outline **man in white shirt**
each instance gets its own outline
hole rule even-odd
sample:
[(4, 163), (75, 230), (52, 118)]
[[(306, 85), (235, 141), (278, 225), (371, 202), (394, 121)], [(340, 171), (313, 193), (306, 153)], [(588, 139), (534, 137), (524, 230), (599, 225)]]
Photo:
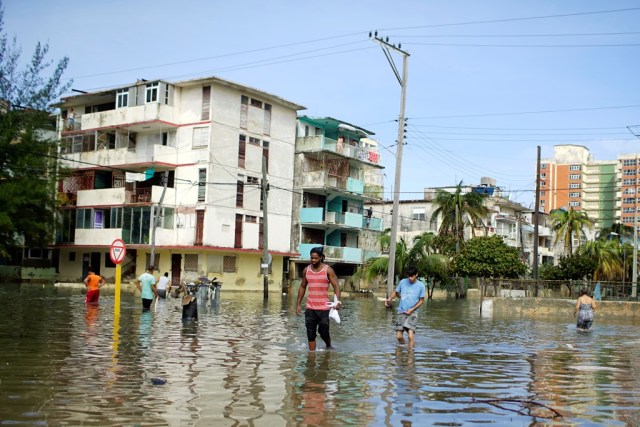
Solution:
[(158, 282), (157, 287), (157, 293), (158, 297), (162, 298), (166, 298), (167, 294), (168, 287), (170, 292), (170, 286), (169, 273), (165, 272), (163, 276), (161, 276)]

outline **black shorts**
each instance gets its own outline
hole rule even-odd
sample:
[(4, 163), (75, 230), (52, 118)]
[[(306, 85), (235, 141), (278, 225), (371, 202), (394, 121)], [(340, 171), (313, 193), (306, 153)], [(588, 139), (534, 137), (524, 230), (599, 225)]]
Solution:
[(143, 297), (142, 302), (143, 310), (149, 310), (153, 301), (153, 299), (144, 299)]
[(329, 337), (329, 310), (321, 310), (305, 309), (305, 324), (307, 331), (307, 335), (308, 341), (315, 341), (317, 333), (319, 333), (322, 339), (326, 341)]

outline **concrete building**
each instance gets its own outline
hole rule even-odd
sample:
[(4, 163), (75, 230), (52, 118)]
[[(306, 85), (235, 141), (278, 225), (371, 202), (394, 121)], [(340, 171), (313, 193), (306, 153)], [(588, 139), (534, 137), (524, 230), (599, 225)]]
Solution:
[[(76, 281), (84, 276), (89, 265), (95, 266), (102, 275), (113, 278), (115, 266), (110, 261), (109, 248), (114, 239), (122, 239), (127, 246), (126, 257), (122, 264), (123, 276), (139, 275), (151, 263), (160, 274), (169, 271), (173, 282), (205, 276), (221, 278), (226, 290), (260, 290), (264, 287), (260, 266), (264, 243), (262, 199), (261, 195), (262, 161), (266, 157), (267, 179), (271, 186), (268, 196), (268, 248), (271, 255), (270, 290), (280, 290), (285, 284), (289, 257), (297, 255), (291, 251), (291, 234), (295, 139), (297, 112), (302, 106), (265, 92), (215, 77), (209, 77), (177, 82), (139, 80), (134, 84), (63, 98), (61, 102), (61, 156), (68, 173), (58, 186), (62, 224), (56, 244), (60, 254), (60, 281)], [(155, 258), (150, 259), (153, 246)]]
[[(507, 245), (519, 249), (522, 260), (530, 266), (533, 264), (534, 228), (533, 211), (528, 208), (503, 197), (500, 189), (492, 178), (482, 178), (481, 184), (465, 186), (461, 189), (463, 193), (474, 191), (485, 195), (485, 205), (489, 211), (483, 221), (483, 226), (472, 228), (467, 226), (464, 231), (465, 240), (474, 237), (500, 235)], [(451, 187), (425, 188), (423, 199), (407, 200), (401, 200), (399, 206), (399, 223), (398, 238), (403, 238), (408, 244), (412, 243), (414, 237), (427, 232), (437, 234), (440, 226), (439, 218), (432, 216), (437, 207), (433, 202), (437, 190), (455, 192), (456, 186)], [(539, 218), (538, 241), (538, 258), (539, 266), (543, 263), (553, 263), (559, 255), (558, 250), (553, 243), (553, 237), (551, 232), (549, 216), (541, 212)], [(384, 222), (389, 225), (391, 221), (393, 203), (389, 201), (373, 205), (375, 211), (380, 212)]]
[(573, 209), (584, 211), (594, 223), (593, 235), (615, 223), (631, 226), (638, 223), (636, 213), (640, 208), (636, 194), (640, 180), (639, 159), (640, 154), (635, 153), (619, 155), (615, 160), (594, 160), (587, 147), (574, 145), (556, 145), (554, 149), (554, 158), (541, 160), (541, 196), (540, 209), (548, 213), (555, 209)]
[(330, 117), (315, 118), (303, 116), (298, 119), (296, 144), (293, 215), (291, 252), (297, 252), (301, 255), (291, 260), (297, 277), (309, 262), (311, 247), (323, 246), (327, 262), (331, 263), (338, 276), (344, 278), (350, 276), (366, 260), (380, 255), (378, 239), (384, 225), (381, 217), (373, 208), (371, 218), (367, 214), (369, 201), (382, 201), (383, 179), (380, 154), (375, 140), (370, 138), (373, 133), (362, 128)]

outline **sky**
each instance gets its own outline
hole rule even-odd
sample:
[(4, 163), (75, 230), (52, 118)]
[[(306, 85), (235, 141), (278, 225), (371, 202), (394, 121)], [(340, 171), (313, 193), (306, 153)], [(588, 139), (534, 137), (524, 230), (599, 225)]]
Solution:
[[(49, 44), (49, 58), (55, 61), (67, 55), (71, 59), (64, 78), (73, 79), (72, 88), (89, 91), (132, 83), (140, 78), (176, 81), (213, 75), (268, 92), (307, 107), (300, 114), (319, 117), (330, 116), (375, 132), (385, 168), (385, 198), (393, 199), (401, 87), (381, 47), (368, 37), (371, 30), (408, 53), (406, 96), (407, 131), (401, 164), (400, 200), (423, 198), (423, 188), (480, 183), (481, 177), (492, 177), (510, 199), (531, 208), (534, 199), (537, 146), (543, 159), (553, 157), (554, 144), (573, 144), (588, 147), (594, 160), (611, 160), (622, 154), (640, 152), (640, 139), (632, 133), (640, 123), (640, 0), (540, 0), (532, 1), (492, 0), (300, 1), (140, 0), (4, 0), (4, 31), (22, 46), (24, 60), (29, 58), (38, 41)], [(402, 55), (393, 55), (398, 72), (402, 73)]]

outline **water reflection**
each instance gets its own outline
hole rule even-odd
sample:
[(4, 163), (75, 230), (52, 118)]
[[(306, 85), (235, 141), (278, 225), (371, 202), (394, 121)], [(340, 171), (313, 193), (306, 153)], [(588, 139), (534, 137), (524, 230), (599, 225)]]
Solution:
[[(273, 296), (265, 303), (260, 294), (222, 294), (218, 305), (200, 306), (198, 321), (181, 322), (181, 300), (172, 298), (158, 301), (151, 311), (142, 312), (137, 295), (123, 293), (121, 311), (115, 316), (112, 294), (102, 293), (99, 305), (85, 305), (80, 290), (7, 285), (0, 287), (0, 298), (7, 303), (0, 312), (3, 327), (0, 331), (0, 418), (6, 424), (81, 425), (146, 425), (225, 426), (370, 425), (374, 426), (463, 425), (640, 425), (640, 344), (636, 324), (598, 318), (590, 334), (578, 334), (571, 318), (481, 317), (474, 301), (428, 301), (421, 312), (414, 350), (396, 344), (392, 313), (373, 298), (345, 299), (341, 325), (331, 325), (336, 351), (307, 352), (303, 317), (294, 315), (294, 300)], [(549, 419), (553, 414), (543, 406), (525, 404), (530, 400), (561, 411), (563, 419)], [(162, 385), (153, 384), (153, 378), (167, 381)]]

